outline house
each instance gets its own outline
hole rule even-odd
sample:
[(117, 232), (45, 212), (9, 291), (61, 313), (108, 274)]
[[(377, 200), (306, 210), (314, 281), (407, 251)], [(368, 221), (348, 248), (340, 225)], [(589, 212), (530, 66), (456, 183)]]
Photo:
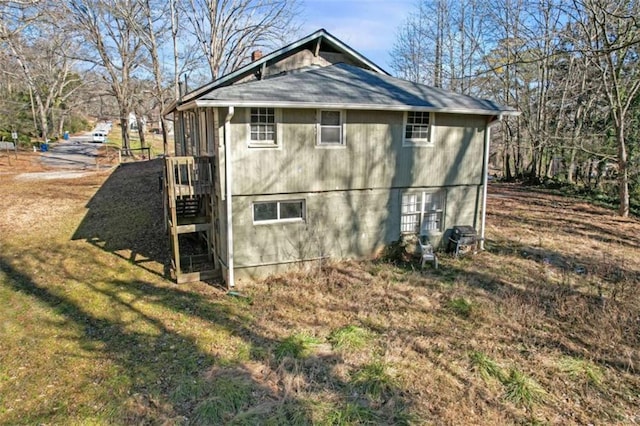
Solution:
[(488, 150), (491, 126), (504, 116), (518, 114), (514, 110), (491, 102), (395, 78), (323, 29), (268, 55), (254, 54), (251, 63), (181, 97), (164, 111), (175, 119), (175, 156), (166, 158), (166, 207), (177, 278), (180, 283), (220, 272), (230, 287), (237, 277), (263, 275), (297, 264), (328, 258), (364, 258), (376, 255), (387, 245), (409, 234), (427, 233), (434, 246), (445, 242), (452, 226), (467, 225), (477, 228), (483, 236)]

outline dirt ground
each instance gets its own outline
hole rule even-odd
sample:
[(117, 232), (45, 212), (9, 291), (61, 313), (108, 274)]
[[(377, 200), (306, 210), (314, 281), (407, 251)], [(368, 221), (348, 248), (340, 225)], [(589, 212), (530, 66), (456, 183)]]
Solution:
[(0, 176), (9, 175), (14, 175), (20, 173), (35, 172), (39, 172), (51, 170), (51, 167), (46, 167), (39, 161), (40, 153), (28, 151), (18, 151), (17, 157), (12, 153), (7, 154), (5, 151), (0, 151)]

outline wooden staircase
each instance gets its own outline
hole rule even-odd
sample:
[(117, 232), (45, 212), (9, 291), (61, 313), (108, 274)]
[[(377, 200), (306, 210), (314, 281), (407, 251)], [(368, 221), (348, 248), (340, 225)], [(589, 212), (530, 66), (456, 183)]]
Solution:
[(202, 197), (180, 198), (176, 200), (176, 213), (178, 217), (185, 218), (197, 217), (199, 212), (201, 211), (201, 207), (203, 199)]
[(214, 162), (212, 157), (166, 157), (165, 162), (164, 180), (165, 202), (165, 220), (170, 239), (172, 251), (172, 268), (177, 282), (182, 283), (215, 278), (221, 275), (216, 263), (214, 250), (213, 217), (213, 190)]

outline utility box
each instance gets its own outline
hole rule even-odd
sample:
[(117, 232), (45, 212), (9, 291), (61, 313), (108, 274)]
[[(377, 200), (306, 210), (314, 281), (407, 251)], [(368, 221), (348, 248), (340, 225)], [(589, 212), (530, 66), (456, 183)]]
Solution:
[(449, 239), (447, 251), (455, 254), (456, 258), (460, 254), (461, 250), (466, 251), (472, 249), (475, 254), (477, 241), (478, 239), (476, 230), (471, 226), (454, 226), (451, 235)]

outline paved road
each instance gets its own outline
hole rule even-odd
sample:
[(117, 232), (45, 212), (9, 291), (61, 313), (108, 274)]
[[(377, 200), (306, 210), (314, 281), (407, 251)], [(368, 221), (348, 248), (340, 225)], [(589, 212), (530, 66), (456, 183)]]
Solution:
[[(97, 143), (91, 143), (91, 133), (85, 135), (71, 137), (70, 140), (56, 143), (49, 146), (49, 151), (41, 153), (41, 162), (46, 166), (63, 168), (68, 169), (96, 169), (96, 160), (98, 149), (101, 145)], [(100, 168), (110, 168), (110, 165), (101, 165)]]

